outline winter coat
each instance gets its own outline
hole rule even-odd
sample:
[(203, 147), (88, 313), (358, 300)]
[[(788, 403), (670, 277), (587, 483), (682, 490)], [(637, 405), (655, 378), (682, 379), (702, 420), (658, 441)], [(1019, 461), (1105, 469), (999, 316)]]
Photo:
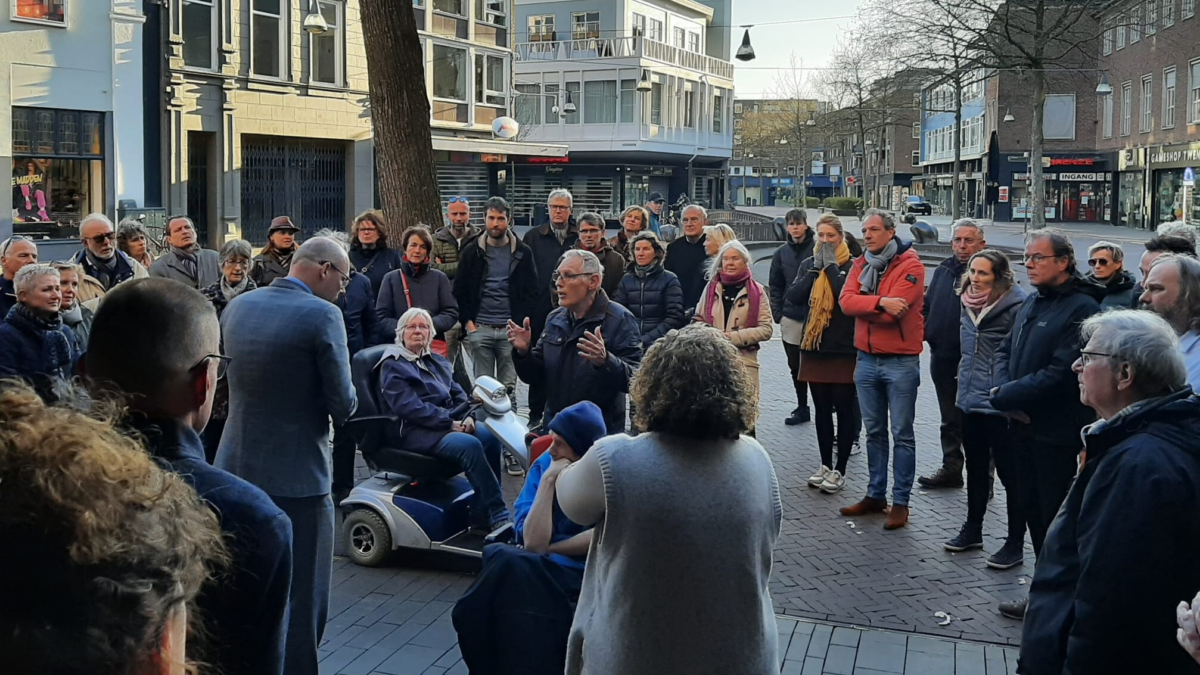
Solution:
[(6, 317), (9, 311), (16, 303), (16, 293), (13, 280), (7, 279), (0, 275), (0, 317)]
[(451, 430), (452, 423), (466, 418), (469, 404), (466, 394), (453, 378), (450, 364), (445, 358), (433, 353), (419, 358), (417, 362), (411, 362), (390, 350), (379, 365), (382, 400), (387, 407), (387, 411), (400, 419), (388, 432), (389, 438), (401, 449), (428, 454)]
[[(609, 300), (601, 289), (584, 319), (576, 319), (568, 309), (560, 307), (549, 314), (543, 334), (534, 346), (523, 355), (513, 349), (514, 364), (518, 375), (525, 383), (545, 381), (546, 402), (543, 418), (547, 429), (555, 415), (566, 407), (585, 400), (595, 403), (602, 411), (609, 435), (625, 431), (625, 398), (632, 375), (641, 362), (642, 344), (636, 319), (626, 308)], [(595, 367), (579, 356), (577, 344), (586, 330), (594, 334), (599, 328), (609, 355), (603, 367)]]
[[(485, 251), (487, 235), (481, 235), (464, 246), (453, 286), (453, 293), (457, 301), (459, 321), (464, 325), (475, 320), (478, 315), (488, 267)], [(516, 239), (515, 234), (510, 234), (509, 243), (512, 253), (509, 274), (509, 292), (510, 318), (519, 324), (526, 318), (533, 318), (539, 285), (530, 247)]]
[(436, 335), (440, 340), (442, 335), (456, 324), (460, 317), (459, 304), (453, 292), (450, 280), (439, 270), (427, 268), (416, 276), (405, 273), (403, 266), (385, 276), (374, 306), (377, 322), (378, 335), (375, 344), (394, 343), (399, 318), (410, 308), (404, 289), (404, 284), (406, 280), (414, 306), (427, 310), (432, 316)]
[(784, 299), (784, 316), (803, 323), (807, 326), (809, 316), (812, 291), (819, 274), (825, 274), (830, 281), (835, 302), (830, 322), (822, 334), (821, 340), (815, 352), (828, 355), (857, 355), (854, 343), (856, 322), (853, 317), (846, 315), (837, 301), (853, 264), (852, 259), (839, 267), (836, 263), (831, 263), (822, 269), (817, 268), (815, 257), (810, 257), (801, 262), (793, 282), (787, 290)]
[(1079, 358), (1081, 347), (1079, 328), (1082, 321), (1100, 310), (1099, 302), (1104, 296), (1104, 288), (1076, 275), (1058, 287), (1040, 290), (1025, 297), (1008, 337), (1002, 343), (996, 357), (997, 381), (1005, 382), (990, 399), (993, 407), (1002, 412), (1021, 411), (1031, 419), (1030, 432), (1033, 440), (1060, 446), (1078, 447), (1080, 440), (1080, 428), (1095, 420), (1095, 413), (1080, 402), (1077, 377), (1071, 366)]
[(80, 250), (71, 259), (74, 263), (82, 266), (84, 273), (80, 279), (80, 284), (77, 293), (77, 301), (95, 311), (106, 292), (116, 285), (130, 279), (149, 278), (148, 269), (126, 254), (120, 251), (114, 252), (117, 257), (113, 275), (114, 281), (106, 288), (100, 281), (95, 267), (87, 257), (85, 250)]
[(197, 249), (194, 253), (197, 259), (197, 269), (194, 277), (171, 248), (169, 249), (151, 265), (150, 272), (151, 277), (171, 279), (200, 290), (220, 281), (222, 276), (219, 254), (215, 251), (204, 249)]
[[(760, 343), (770, 340), (774, 331), (770, 305), (766, 289), (753, 279), (749, 279), (737, 295), (727, 320), (722, 299), (723, 287), (718, 278), (714, 278), (709, 284), (716, 287), (716, 297), (711, 310), (712, 320), (711, 325), (723, 333), (729, 333), (731, 341), (744, 356), (753, 357), (760, 347)], [(750, 314), (751, 308), (748, 289), (750, 283), (757, 284), (760, 294), (759, 311), (753, 327)], [(704, 322), (704, 302), (709, 295), (707, 286), (701, 297), (696, 316), (697, 321)]]
[[(600, 261), (603, 270), (601, 288), (611, 297), (615, 294), (623, 276), (627, 262), (624, 257), (610, 246), (606, 239), (600, 253), (595, 253)], [(553, 307), (558, 307), (558, 301), (555, 284), (547, 277), (546, 282), (550, 284), (550, 294)], [(572, 249), (579, 250), (584, 250), (578, 242)], [(562, 260), (561, 255), (554, 268), (556, 271)], [(539, 283), (543, 282), (539, 277)]]
[(80, 321), (73, 323), (68, 322), (65, 313), (60, 312), (60, 316), (63, 320), (63, 323), (70, 329), (72, 337), (72, 347), (76, 355), (81, 355), (86, 352), (92, 324), (94, 320), (94, 312), (82, 304), (78, 304), (80, 311)]
[[(219, 319), (229, 303), (221, 289), (221, 282), (219, 281), (201, 290), (202, 294), (212, 303), (217, 314)], [(247, 278), (246, 282), (246, 286), (238, 295), (257, 289), (257, 286), (252, 279)]]
[[(212, 419), (221, 420), (228, 418), (229, 399), (228, 378), (218, 380), (214, 393), (211, 416)], [(219, 320), (229, 303), (221, 289), (221, 283), (217, 282), (204, 289), (202, 293), (212, 303)], [(258, 288), (253, 280), (247, 277), (246, 286), (236, 297)]]
[(620, 228), (617, 235), (612, 237), (607, 240), (610, 247), (617, 252), (628, 262), (632, 260), (632, 253), (630, 250), (630, 239), (626, 237), (625, 230)]
[[(370, 279), (365, 275), (351, 269), (350, 279), (344, 293), (335, 301), (342, 313), (347, 335), (347, 347), (351, 356), (366, 347), (372, 346), (380, 342), (381, 331), (377, 328), (377, 320), (375, 296), (372, 295)], [(394, 342), (394, 325), (391, 334)]]
[(286, 263), (277, 252), (261, 253), (255, 256), (250, 274), (251, 278), (260, 288), (271, 285), (275, 279), (285, 277), (289, 274), (292, 257), (295, 252), (295, 248), (293, 251), (287, 254)]
[(802, 263), (813, 256), (815, 241), (813, 232), (810, 228), (803, 243), (796, 244), (791, 238), (773, 253), (769, 271), (768, 287), (770, 298), (770, 304), (775, 323), (779, 323), (785, 315), (785, 297), (790, 287), (796, 279)]
[[(1101, 310), (1135, 308), (1141, 289), (1130, 272), (1122, 269), (1107, 282), (1097, 279), (1093, 273), (1086, 274), (1085, 278), (1104, 287), (1106, 293), (1100, 304)], [(1135, 288), (1138, 292), (1135, 297)]]
[(553, 308), (551, 276), (556, 269), (562, 254), (575, 247), (578, 242), (578, 228), (575, 220), (572, 216), (568, 222), (564, 243), (560, 243), (552, 230), (552, 225), (548, 219), (539, 226), (526, 232), (523, 241), (530, 249), (537, 278), (537, 295), (531, 320), (534, 330), (539, 333), (544, 325), (547, 316)]
[(676, 275), (659, 266), (645, 277), (638, 277), (633, 270), (635, 265), (631, 263), (628, 271), (622, 278), (617, 290), (612, 299), (632, 313), (636, 320), (643, 348), (648, 349), (652, 344), (671, 330), (683, 327), (690, 318), (684, 310), (682, 300), (682, 288)]
[[(880, 355), (917, 355), (921, 353), (924, 336), (924, 318), (922, 314), (924, 295), (924, 267), (911, 243), (897, 239), (898, 249), (893, 259), (884, 272), (876, 294), (868, 295), (863, 293), (860, 278), (865, 262), (865, 255), (854, 260), (838, 302), (845, 313), (856, 318), (855, 347), (860, 351)], [(879, 308), (879, 301), (884, 297), (901, 298), (907, 301), (909, 309), (899, 320)]]
[(1017, 671), (1031, 675), (1152, 673), (1156, 675), (1195, 674), (1200, 668), (1176, 642), (1175, 607), (1183, 600), (1190, 600), (1200, 586), (1200, 567), (1194, 563), (1200, 533), (1200, 449), (1195, 442), (1200, 433), (1200, 400), (1186, 388), (1176, 394), (1144, 401), (1088, 428), (1083, 436), (1088, 458), (1047, 532), (1031, 586)]
[(395, 249), (385, 247), (376, 246), (372, 249), (367, 249), (360, 246), (350, 248), (349, 253), (349, 259), (354, 270), (367, 277), (371, 285), (371, 293), (372, 305), (378, 296), (383, 280), (387, 274), (400, 267), (402, 260), (402, 253)]
[(1026, 292), (1019, 286), (1014, 285), (989, 308), (977, 326), (960, 300), (960, 359), (958, 369), (956, 406), (967, 413), (998, 414), (990, 403), (990, 390), (1004, 383), (997, 377), (997, 352), (1011, 330), (1015, 319), (1026, 297)]
[(433, 238), (434, 243), (431, 255), (432, 259), (439, 262), (432, 263), (433, 268), (442, 271), (452, 282), (456, 275), (461, 261), (462, 248), (477, 238), (482, 232), (481, 228), (467, 226), (461, 243), (456, 239), (448, 226), (443, 226), (434, 233)]
[(952, 255), (936, 267), (925, 294), (923, 309), (925, 341), (929, 344), (932, 358), (957, 363), (960, 357), (960, 332), (962, 313), (961, 298), (957, 292), (966, 268), (966, 264)]
[(74, 366), (79, 354), (74, 348), (76, 339), (71, 330), (56, 317), (52, 320), (43, 322), (30, 317), (31, 312), (19, 303), (11, 309), (0, 326), (0, 379), (11, 378), (20, 378), (26, 381), (46, 400), (54, 400), (54, 386), (57, 381), (66, 381), (71, 378)]
[[(689, 242), (686, 236), (678, 238), (668, 244), (664, 267), (678, 276), (682, 287), (684, 308), (685, 312), (694, 313), (707, 283), (706, 274), (709, 260), (705, 247), (706, 235), (702, 234), (695, 243)], [(769, 307), (769, 298), (764, 298), (764, 304)]]

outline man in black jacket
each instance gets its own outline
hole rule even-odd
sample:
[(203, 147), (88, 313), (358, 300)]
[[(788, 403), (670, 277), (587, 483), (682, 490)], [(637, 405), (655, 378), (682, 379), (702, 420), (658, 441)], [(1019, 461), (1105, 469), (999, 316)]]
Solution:
[(668, 245), (664, 268), (676, 274), (681, 282), (683, 293), (684, 310), (693, 316), (707, 281), (706, 276), (708, 258), (705, 246), (706, 235), (703, 230), (708, 223), (707, 211), (701, 206), (693, 204), (685, 207), (681, 215), (683, 226), (683, 236), (674, 240)]
[[(1007, 383), (993, 390), (990, 401), (996, 410), (1010, 414), (1014, 444), (1020, 497), (1036, 556), (1040, 555), (1047, 530), (1075, 478), (1081, 446), (1080, 429), (1095, 420), (1095, 412), (1079, 401), (1078, 385), (1070, 367), (1080, 357), (1080, 323), (1100, 310), (1099, 303), (1105, 295), (1104, 288), (1081, 277), (1077, 271), (1073, 246), (1063, 231), (1047, 227), (1028, 233), (1024, 258), (1031, 285), (1038, 291), (1027, 296), (1014, 321), (1012, 331), (997, 352), (997, 379)], [(1027, 600), (1001, 603), (1000, 612), (1012, 618), (1023, 618)]]
[(953, 255), (944, 260), (935, 271), (927, 291), (923, 310), (925, 314), (925, 340), (930, 346), (930, 372), (938, 402), (941, 420), (940, 437), (943, 460), (942, 466), (932, 475), (919, 477), (918, 484), (926, 488), (961, 488), (963, 484), (962, 412), (956, 407), (958, 366), (961, 357), (960, 334), (962, 306), (958, 291), (967, 263), (971, 256), (985, 248), (986, 244), (982, 227), (973, 220), (964, 218), (955, 222), (952, 227), (952, 243)]
[(511, 208), (503, 198), (493, 197), (485, 203), (486, 233), (463, 245), (462, 254), (454, 284), (454, 293), (459, 309), (459, 317), (466, 332), (465, 343), (474, 360), (476, 377), (483, 375), (494, 377), (504, 384), (515, 402), (516, 372), (513, 367), (506, 326), (510, 320), (521, 321), (533, 316), (537, 300), (538, 284), (531, 250), (509, 231)]
[[(546, 318), (554, 307), (551, 297), (553, 285), (551, 278), (562, 255), (567, 251), (575, 247), (579, 240), (579, 234), (575, 218), (572, 214), (573, 196), (566, 189), (556, 189), (549, 194), (547, 201), (548, 217), (539, 227), (532, 229), (525, 234), (524, 241), (531, 251), (538, 280), (536, 302), (533, 312), (530, 316), (534, 342), (538, 340), (545, 326)], [(542, 421), (541, 414), (546, 402), (545, 385), (540, 381), (534, 380), (529, 382), (530, 428), (539, 426)]]
[(1190, 598), (1200, 586), (1200, 567), (1195, 564), (1200, 518), (1195, 502), (1200, 491), (1200, 400), (1191, 394), (1173, 328), (1151, 312), (1125, 310), (1100, 313), (1083, 322), (1082, 335), (1087, 344), (1074, 364), (1080, 401), (1096, 410), (1102, 420), (1083, 429), (1086, 462), (1049, 529), (1031, 588), (1017, 671), (1030, 675), (1069, 673), (1096, 675), (1135, 673), (1176, 674), (1200, 672), (1192, 657), (1175, 643), (1175, 608), (1181, 598)]
[[(813, 255), (815, 238), (807, 223), (806, 209), (790, 209), (785, 216), (788, 240), (774, 252), (770, 266), (768, 289), (773, 317), (778, 325), (784, 320), (784, 297), (788, 289), (795, 280), (802, 262)], [(797, 398), (797, 407), (785, 421), (788, 426), (810, 422), (807, 383), (798, 379), (800, 360), (800, 346), (789, 341), (785, 332), (783, 344)]]

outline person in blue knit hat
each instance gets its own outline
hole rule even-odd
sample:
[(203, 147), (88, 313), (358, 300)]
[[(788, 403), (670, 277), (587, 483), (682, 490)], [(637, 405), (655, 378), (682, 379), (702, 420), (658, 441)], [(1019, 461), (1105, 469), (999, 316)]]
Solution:
[(551, 447), (530, 466), (527, 479), (514, 505), (516, 537), (522, 548), (496, 543), (484, 549), (482, 570), (472, 586), (456, 604), (452, 614), (462, 656), (472, 675), (534, 675), (549, 674), (560, 675), (564, 671), (568, 635), (583, 579), (584, 565), (592, 538), (592, 529), (572, 523), (562, 512), (554, 498), (557, 477), (563, 469), (582, 457), (607, 432), (602, 412), (597, 405), (586, 400), (563, 409), (550, 423)]

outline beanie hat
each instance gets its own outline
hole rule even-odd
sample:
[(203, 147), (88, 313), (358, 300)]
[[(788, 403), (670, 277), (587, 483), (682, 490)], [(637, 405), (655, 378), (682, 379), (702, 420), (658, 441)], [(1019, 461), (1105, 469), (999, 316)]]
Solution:
[(596, 441), (607, 435), (606, 425), (600, 410), (595, 404), (589, 401), (583, 401), (568, 407), (557, 414), (549, 424), (549, 429), (559, 435), (571, 447), (575, 454), (581, 457), (589, 450)]

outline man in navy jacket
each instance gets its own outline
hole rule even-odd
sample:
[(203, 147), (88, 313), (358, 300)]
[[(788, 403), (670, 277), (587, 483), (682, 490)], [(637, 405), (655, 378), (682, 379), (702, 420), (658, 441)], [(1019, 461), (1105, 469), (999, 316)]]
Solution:
[(200, 656), (226, 675), (283, 675), (289, 596), (292, 578), (292, 526), (286, 514), (259, 488), (206, 462), (200, 433), (208, 421), (217, 382), (225, 366), (219, 354), (219, 325), (210, 304), (200, 292), (166, 279), (142, 279), (122, 284), (108, 293), (95, 318), (85, 366), (96, 391), (114, 391), (123, 397), (131, 411), (129, 427), (144, 438), (148, 450), (160, 465), (182, 476), (215, 511), (232, 557), (228, 571), (207, 583), (199, 596), (198, 609), (212, 635), (212, 650)]

